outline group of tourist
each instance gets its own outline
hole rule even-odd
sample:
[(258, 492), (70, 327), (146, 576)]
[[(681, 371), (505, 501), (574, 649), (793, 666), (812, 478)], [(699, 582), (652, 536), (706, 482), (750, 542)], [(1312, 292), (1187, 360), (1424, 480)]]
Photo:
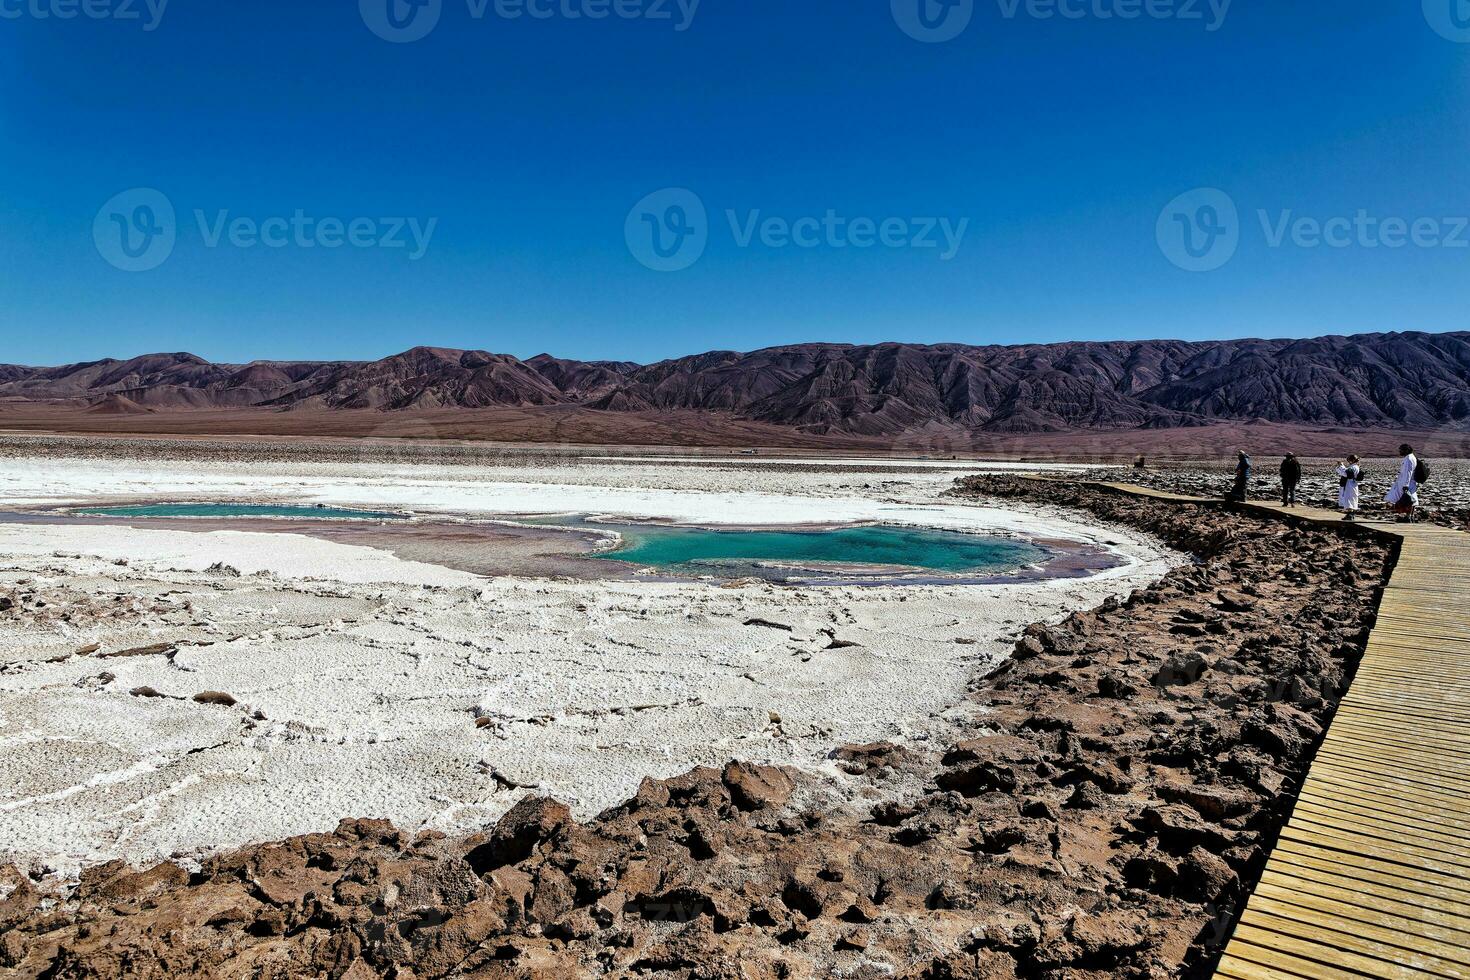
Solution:
[[(1390, 506), (1397, 520), (1407, 522), (1414, 520), (1420, 485), (1428, 479), (1428, 466), (1419, 459), (1409, 444), (1399, 446), (1401, 464), (1397, 477), (1384, 498), (1384, 503)], [(1365, 481), (1360, 456), (1349, 454), (1336, 468), (1339, 484), (1338, 507), (1343, 513), (1343, 520), (1354, 521), (1361, 506), (1360, 486)], [(1303, 471), (1301, 462), (1293, 453), (1287, 453), (1280, 466), (1282, 506), (1295, 507), (1297, 503), (1297, 489), (1302, 479)], [(1238, 455), (1234, 486), (1230, 495), (1232, 499), (1246, 501), (1253, 466), (1250, 456), (1242, 450)]]

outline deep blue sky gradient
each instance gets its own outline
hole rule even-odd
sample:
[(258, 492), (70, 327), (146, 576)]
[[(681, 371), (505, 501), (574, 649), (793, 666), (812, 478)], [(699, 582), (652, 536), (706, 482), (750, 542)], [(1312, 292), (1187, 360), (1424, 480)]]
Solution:
[[(355, 0), (171, 0), (156, 31), (118, 20), (0, 18), (0, 362), (45, 364), (182, 349), (213, 359), (378, 357), (421, 343), (530, 354), (645, 360), (716, 348), (750, 349), (800, 340), (1001, 343), (1079, 339), (1209, 338), (1465, 328), (1470, 299), (1470, 248), (1268, 248), (1255, 210), (1316, 216), (1447, 217), (1470, 214), (1470, 48), (1431, 31), (1417, 0), (1236, 0), (1219, 31), (1176, 20), (1006, 19), (997, 0), (979, 0), (970, 29), (948, 44), (919, 44), (897, 29), (887, 0), (704, 0), (687, 32), (664, 22), (470, 19), (464, 0), (447, 0), (438, 29), (417, 44), (388, 44), (365, 28)], [(724, 222), (725, 209), (782, 216), (945, 216), (971, 219), (960, 255), (945, 263), (931, 250), (738, 248)], [(384, 249), (206, 248), (193, 228), (193, 208), (236, 215), (401, 216), (439, 219), (424, 259)], [(1178, 194), (1203, 185), (1227, 190), (1245, 219), (1239, 254), (1219, 272), (1188, 273), (1167, 262), (1154, 240), (1159, 209)], [(712, 240), (702, 260), (682, 273), (654, 273), (630, 256), (622, 235), (628, 210), (647, 193), (669, 186), (694, 189), (710, 209)], [(155, 271), (129, 274), (106, 264), (93, 246), (92, 221), (103, 201), (130, 187), (157, 187), (177, 206), (182, 231), (173, 256)]]

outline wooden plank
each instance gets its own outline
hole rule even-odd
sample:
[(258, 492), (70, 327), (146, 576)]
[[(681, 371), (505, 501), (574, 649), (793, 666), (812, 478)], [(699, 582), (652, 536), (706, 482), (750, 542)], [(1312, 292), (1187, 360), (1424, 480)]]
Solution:
[(1382, 916), (1397, 923), (1398, 929), (1428, 939), (1440, 937), (1453, 945), (1466, 946), (1470, 941), (1470, 933), (1463, 912), (1447, 912), (1442, 909), (1425, 908), (1404, 900), (1412, 897), (1410, 893), (1392, 889), (1369, 889), (1371, 882), (1334, 882), (1317, 877), (1301, 877), (1286, 873), (1284, 868), (1266, 872), (1257, 885), (1257, 890), (1268, 885), (1298, 896), (1294, 901), (1313, 899), (1359, 908), (1371, 918)]
[(1383, 840), (1355, 833), (1346, 828), (1321, 826), (1292, 820), (1282, 832), (1282, 837), (1320, 845), (1328, 849), (1400, 864), (1409, 869), (1434, 872), (1441, 876), (1459, 880), (1470, 889), (1470, 865), (1462, 866), (1460, 862), (1443, 853), (1399, 841)]
[(1470, 642), (1454, 641), (1460, 653), (1447, 653), (1419, 650), (1411, 654), (1378, 646), (1368, 649), (1355, 672), (1355, 676), (1378, 676), (1402, 679), (1409, 682), (1436, 682), (1449, 688), (1439, 693), (1461, 693), (1466, 678), (1470, 678), (1470, 663), (1466, 659), (1466, 651), (1470, 651)]
[(1465, 730), (1463, 726), (1450, 719), (1441, 717), (1427, 709), (1416, 709), (1412, 706), (1406, 708), (1379, 702), (1368, 702), (1365, 697), (1350, 698), (1339, 707), (1338, 717), (1353, 717), (1371, 724), (1450, 734), (1454, 734)]
[(1455, 789), (1441, 789), (1409, 782), (1392, 773), (1386, 773), (1380, 768), (1366, 767), (1360, 764), (1343, 764), (1334, 758), (1316, 757), (1307, 776), (1307, 785), (1319, 776), (1347, 786), (1362, 786), (1375, 792), (1387, 792), (1417, 801), (1437, 802), (1450, 810), (1458, 810), (1463, 795)]
[[(1410, 949), (1429, 943), (1439, 943), (1438, 956), (1461, 965), (1470, 965), (1470, 932), (1429, 923), (1381, 907), (1375, 908), (1324, 893), (1319, 889), (1302, 890), (1277, 880), (1263, 880), (1254, 890), (1268, 912), (1274, 907), (1283, 918), (1297, 918), (1301, 915), (1322, 915), (1321, 921), (1334, 929), (1343, 929), (1368, 939)], [(1314, 917), (1304, 921), (1320, 921)]]
[(1410, 639), (1388, 632), (1371, 634), (1361, 666), (1371, 666), (1377, 663), (1402, 666), (1420, 663), (1440, 663), (1448, 671), (1458, 671), (1466, 666), (1464, 641), (1452, 635), (1442, 635), (1428, 626), (1422, 626)]
[(1457, 671), (1466, 666), (1465, 655), (1465, 641), (1452, 636), (1442, 635), (1427, 627), (1422, 627), (1414, 639), (1406, 640), (1386, 633), (1370, 640), (1363, 660), (1366, 665), (1382, 662), (1389, 665), (1436, 664), (1449, 671)]
[(1430, 660), (1436, 660), (1443, 664), (1445, 670), (1453, 674), (1462, 673), (1466, 665), (1463, 654), (1470, 642), (1470, 637), (1463, 637), (1451, 630), (1432, 630), (1421, 625), (1411, 632), (1376, 626), (1362, 666), (1374, 666), (1378, 664), (1405, 666)]
[(1327, 773), (1325, 767), (1315, 767), (1301, 794), (1304, 799), (1352, 799), (1364, 806), (1392, 806), (1400, 812), (1409, 812), (1433, 823), (1440, 814), (1449, 814), (1455, 826), (1463, 829), (1466, 822), (1462, 801), (1452, 798), (1408, 794), (1393, 788), (1360, 784), (1350, 779)]
[[(1417, 604), (1418, 608), (1391, 613), (1385, 622), (1383, 616), (1376, 620), (1368, 645), (1369, 651), (1398, 652), (1415, 655), (1426, 652), (1442, 653), (1454, 664), (1453, 650), (1437, 651), (1425, 646), (1426, 641), (1444, 640), (1451, 644), (1464, 642), (1461, 623), (1451, 622), (1438, 625), (1423, 622), (1425, 616), (1452, 616), (1451, 612), (1424, 608), (1424, 604)], [(1461, 660), (1457, 663), (1462, 667), (1465, 661)]]
[(1350, 703), (1344, 703), (1339, 709), (1338, 717), (1349, 717), (1365, 723), (1393, 728), (1428, 732), (1434, 735), (1451, 734), (1464, 730), (1464, 726), (1453, 719), (1442, 718), (1426, 711), (1419, 713), (1387, 705), (1362, 703), (1360, 698)]
[[(1427, 937), (1406, 930), (1408, 920), (1396, 921), (1390, 916), (1375, 916), (1368, 909), (1307, 897), (1306, 905), (1301, 902), (1303, 897), (1273, 886), (1257, 890), (1251, 901), (1251, 909), (1304, 926), (1307, 934), (1319, 933), (1339, 943), (1331, 934), (1341, 932), (1362, 943), (1361, 949), (1374, 949), (1373, 955), (1421, 968), (1427, 965), (1437, 970), (1447, 968), (1452, 974), (1470, 965), (1470, 951), (1459, 941), (1464, 937), (1451, 930), (1443, 930), (1440, 935), (1454, 937), (1449, 940)], [(1424, 947), (1434, 948), (1433, 960), (1416, 960), (1414, 956)]]
[[(1215, 971), (1214, 976), (1223, 980), (1260, 980), (1267, 975), (1250, 972), (1240, 972), (1229, 968), (1222, 963)], [(1277, 976), (1288, 977), (1284, 973)], [(1249, 968), (1252, 964), (1244, 964)]]
[(1322, 969), (1332, 969), (1305, 962), (1293, 963), (1288, 958), (1265, 951), (1268, 958), (1276, 959), (1277, 965), (1269, 966), (1246, 959), (1234, 952), (1227, 952), (1222, 958), (1216, 972), (1216, 977), (1232, 977), (1238, 980), (1319, 980), (1363, 980), (1363, 975), (1345, 971), (1317, 972)]
[(1425, 827), (1433, 829), (1446, 838), (1461, 840), (1470, 848), (1470, 819), (1466, 819), (1456, 812), (1414, 805), (1397, 798), (1364, 794), (1323, 793), (1320, 786), (1310, 785), (1299, 794), (1298, 806), (1316, 806), (1356, 815), (1363, 818), (1411, 827)]
[(1378, 742), (1365, 740), (1326, 739), (1321, 748), (1334, 753), (1346, 752), (1367, 760), (1384, 760), (1396, 768), (1428, 776), (1432, 775), (1451, 782), (1461, 782), (1470, 777), (1470, 768), (1461, 756), (1449, 753), (1433, 753), (1422, 747), (1418, 753), (1409, 752), (1392, 745), (1382, 746)]
[(1335, 740), (1346, 740), (1371, 737), (1382, 744), (1405, 745), (1421, 750), (1427, 748), (1433, 751), (1460, 754), (1470, 752), (1470, 734), (1464, 734), (1453, 731), (1405, 731), (1401, 729), (1386, 729), (1381, 726), (1365, 724), (1359, 714), (1350, 713), (1345, 715), (1340, 714), (1333, 720), (1331, 737)]
[(1443, 688), (1446, 681), (1453, 681), (1457, 684), (1470, 679), (1470, 665), (1444, 668), (1436, 667), (1430, 672), (1422, 659), (1400, 660), (1387, 657), (1370, 656), (1358, 668), (1355, 678), (1369, 678), (1390, 682), (1421, 686), (1430, 691)]
[(1470, 777), (1463, 773), (1439, 769), (1440, 760), (1420, 761), (1407, 759), (1401, 754), (1376, 752), (1370, 745), (1361, 742), (1346, 748), (1335, 742), (1324, 742), (1317, 757), (1365, 768), (1378, 773), (1382, 777), (1434, 788), (1446, 793), (1470, 793)]
[(1400, 728), (1408, 727), (1414, 730), (1425, 730), (1435, 733), (1453, 733), (1464, 730), (1463, 725), (1451, 718), (1444, 718), (1427, 711), (1413, 714), (1411, 710), (1380, 704), (1362, 703), (1362, 699), (1355, 699), (1350, 703), (1345, 701), (1339, 709), (1338, 716), (1353, 717), (1370, 724), (1378, 724)]
[(1413, 898), (1401, 898), (1404, 902), (1444, 913), (1458, 919), (1470, 915), (1470, 893), (1448, 886), (1443, 878), (1436, 879), (1429, 873), (1414, 875), (1397, 866), (1381, 864), (1365, 857), (1346, 863), (1341, 853), (1305, 846), (1299, 842), (1286, 840), (1278, 843), (1266, 871), (1279, 867), (1288, 873), (1325, 883), (1334, 883), (1341, 879), (1349, 879), (1355, 886), (1374, 894), (1386, 890), (1400, 896), (1409, 895)]
[(1362, 808), (1346, 802), (1337, 805), (1320, 803), (1310, 799), (1299, 799), (1295, 811), (1319, 824), (1346, 826), (1388, 835), (1400, 835), (1404, 838), (1442, 849), (1470, 854), (1470, 835), (1435, 822), (1432, 817), (1416, 819), (1411, 815), (1389, 813)]
[[(1455, 696), (1463, 695), (1463, 688), (1470, 680), (1469, 663), (1444, 664), (1427, 655), (1417, 655), (1411, 658), (1370, 651), (1356, 670), (1354, 679), (1375, 680), (1425, 686), (1428, 693)], [(1369, 697), (1362, 692), (1354, 693), (1355, 684), (1348, 690), (1351, 701), (1365, 700)], [(1470, 643), (1461, 648), (1470, 651)], [(1438, 691), (1434, 684), (1442, 686)]]
[(1295, 814), (1282, 834), (1321, 835), (1335, 842), (1338, 850), (1387, 856), (1394, 860), (1417, 863), (1451, 876), (1460, 876), (1470, 883), (1470, 857), (1460, 850), (1441, 846), (1434, 842), (1407, 838), (1381, 828), (1368, 830), (1342, 822), (1326, 822), (1318, 820), (1311, 814)]
[(1331, 942), (1322, 942), (1321, 937), (1298, 936), (1294, 931), (1280, 932), (1279, 927), (1291, 924), (1261, 916), (1261, 923), (1248, 922), (1243, 917), (1235, 932), (1235, 938), (1248, 947), (1237, 951), (1232, 941), (1229, 951), (1262, 964), (1298, 971), (1304, 977), (1360, 980), (1364, 977), (1381, 977), (1390, 980), (1421, 980), (1445, 976), (1427, 969), (1409, 966), (1344, 949)]
[[(1418, 950), (1372, 938), (1350, 923), (1332, 920), (1330, 916), (1304, 910), (1299, 915), (1296, 907), (1282, 908), (1265, 899), (1259, 909), (1253, 897), (1236, 930), (1247, 926), (1269, 931), (1295, 941), (1282, 943), (1285, 950), (1303, 952), (1313, 947), (1332, 951), (1335, 955), (1333, 962), (1359, 969), (1369, 965), (1376, 971), (1369, 976), (1427, 975), (1452, 978), (1470, 975), (1463, 965), (1426, 951), (1424, 945), (1439, 950), (1439, 944), (1422, 944)], [(1403, 942), (1413, 943), (1408, 937), (1401, 937)]]
[(1335, 745), (1370, 745), (1386, 751), (1395, 751), (1401, 754), (1416, 753), (1430, 753), (1439, 761), (1451, 766), (1465, 766), (1470, 755), (1470, 742), (1455, 739), (1453, 731), (1444, 725), (1408, 733), (1397, 730), (1387, 730), (1380, 726), (1367, 726), (1362, 723), (1360, 713), (1338, 718), (1337, 731), (1330, 739)]
[[(1421, 625), (1409, 610), (1399, 611), (1392, 608), (1381, 608), (1373, 625), (1375, 630), (1387, 626), (1393, 628), (1388, 632), (1401, 632), (1413, 639)], [(1466, 629), (1466, 622), (1450, 620), (1437, 624), (1439, 632), (1445, 635), (1457, 635), (1460, 630)]]
[(1470, 721), (1470, 703), (1465, 692), (1449, 691), (1436, 691), (1428, 685), (1408, 681), (1383, 678), (1360, 672), (1352, 687), (1358, 697), (1380, 697), (1394, 704), (1400, 699), (1412, 701), (1422, 709), (1436, 711), (1449, 718), (1464, 718)]
[(1336, 718), (1333, 723), (1333, 739), (1339, 742), (1366, 741), (1377, 745), (1393, 747), (1401, 751), (1429, 751), (1455, 757), (1470, 756), (1470, 738), (1457, 738), (1450, 732), (1404, 732), (1397, 730), (1386, 730), (1379, 726), (1363, 726), (1352, 716)]
[(1319, 751), (1318, 759), (1342, 769), (1356, 770), (1380, 785), (1402, 785), (1407, 788), (1422, 788), (1431, 790), (1443, 795), (1453, 795), (1470, 792), (1465, 779), (1433, 772), (1423, 767), (1416, 768), (1413, 762), (1403, 760), (1372, 758), (1367, 746), (1359, 745), (1356, 752), (1340, 750), (1335, 744), (1324, 743)]
[(1416, 893), (1376, 882), (1353, 878), (1325, 871), (1300, 867), (1287, 860), (1274, 860), (1261, 879), (1304, 894), (1312, 894), (1351, 904), (1366, 904), (1418, 923), (1464, 932), (1469, 919), (1470, 909), (1462, 904), (1436, 902)]

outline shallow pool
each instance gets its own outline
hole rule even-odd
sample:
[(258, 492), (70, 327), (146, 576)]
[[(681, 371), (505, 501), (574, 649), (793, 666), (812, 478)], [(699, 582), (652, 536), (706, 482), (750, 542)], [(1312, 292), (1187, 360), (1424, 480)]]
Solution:
[(72, 513), (84, 516), (155, 518), (300, 518), (353, 520), (407, 520), (407, 515), (397, 513), (310, 506), (229, 504), (217, 503), (184, 503), (176, 504), (132, 505), (78, 509)]
[[(515, 523), (440, 526), (431, 520), (411, 522), (405, 513), (305, 505), (192, 502), (97, 506), (70, 510), (69, 518), (158, 519), (199, 518), (201, 528), (217, 527), (206, 520), (297, 519), (317, 522), (315, 532), (343, 541), (338, 532), (355, 535), (350, 542), (387, 548), (415, 560), (444, 561), (447, 549), (458, 548), (472, 556), (474, 571), (497, 575), (485, 561), (496, 552), (514, 551), (518, 535), (530, 535), (515, 571), (522, 573), (578, 574), (574, 565), (582, 564), (593, 577), (645, 576), (674, 580), (759, 578), (781, 583), (822, 584), (988, 583), (1078, 573), (1101, 566), (1090, 560), (1058, 568), (1059, 551), (1041, 544), (1007, 537), (888, 525), (818, 529), (719, 528), (626, 523), (577, 515), (519, 517)], [(585, 533), (576, 537), (546, 532), (550, 526)], [(617, 534), (618, 546), (602, 551), (611, 533)], [(424, 535), (432, 539), (428, 552), (416, 548)], [(402, 524), (379, 532), (373, 525)], [(538, 554), (547, 564), (545, 569), (535, 566)]]
[(621, 561), (666, 570), (713, 574), (756, 574), (771, 567), (821, 569), (833, 566), (893, 568), (947, 573), (988, 574), (1008, 572), (1047, 560), (1051, 554), (1039, 546), (1008, 538), (923, 529), (882, 526), (808, 531), (724, 530), (678, 527), (619, 526), (614, 527), (624, 538), (621, 547), (594, 555), (597, 559)]

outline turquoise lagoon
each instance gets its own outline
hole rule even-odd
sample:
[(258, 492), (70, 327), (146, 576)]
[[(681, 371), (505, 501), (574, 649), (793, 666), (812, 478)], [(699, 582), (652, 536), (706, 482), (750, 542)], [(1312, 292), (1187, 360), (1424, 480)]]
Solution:
[(595, 555), (597, 559), (619, 561), (670, 571), (711, 574), (717, 572), (753, 573), (760, 568), (879, 567), (948, 574), (981, 575), (1005, 573), (1046, 561), (1052, 554), (1038, 546), (1014, 539), (926, 529), (880, 526), (803, 531), (751, 530), (719, 530), (706, 528), (588, 524), (623, 535), (621, 547)]

